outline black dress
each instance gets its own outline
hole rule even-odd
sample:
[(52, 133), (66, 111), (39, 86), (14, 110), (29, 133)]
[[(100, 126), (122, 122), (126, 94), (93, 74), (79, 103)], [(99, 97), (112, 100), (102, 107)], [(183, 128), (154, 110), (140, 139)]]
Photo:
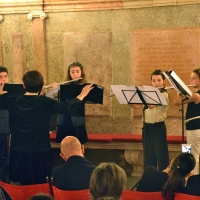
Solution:
[[(88, 142), (88, 138), (86, 129), (85, 124), (85, 103), (82, 101), (80, 106), (76, 113), (75, 113), (72, 115), (67, 114), (63, 115), (58, 115), (57, 118), (57, 128), (56, 133), (57, 131), (56, 138), (56, 142), (61, 142), (64, 137), (69, 136), (73, 136), (78, 138), (81, 144), (87, 143)], [(79, 85), (81, 83), (77, 82), (72, 82), (71, 84), (75, 85)], [(66, 102), (69, 102), (69, 99), (66, 99)]]
[(8, 109), (10, 112), (10, 121), (11, 137), (10, 148), (9, 163), (10, 181), (18, 182), (23, 185), (28, 184), (46, 183), (46, 177), (51, 177), (52, 167), (52, 159), (49, 132), (50, 118), (52, 113), (64, 113), (71, 114), (76, 113), (81, 101), (77, 99), (74, 99), (67, 103), (57, 102), (57, 101), (44, 96), (28, 96), (24, 95), (18, 96), (8, 97), (5, 95), (0, 95), (0, 108), (2, 107)]

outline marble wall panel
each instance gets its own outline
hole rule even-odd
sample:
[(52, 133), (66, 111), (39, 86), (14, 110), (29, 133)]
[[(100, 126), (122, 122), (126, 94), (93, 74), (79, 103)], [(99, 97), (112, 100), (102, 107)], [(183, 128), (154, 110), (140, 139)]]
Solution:
[(24, 64), (24, 47), (23, 34), (14, 34), (12, 35), (13, 43), (13, 81), (17, 83), (22, 83), (22, 77), (25, 71)]
[(104, 87), (104, 94), (103, 105), (86, 105), (86, 114), (88, 115), (111, 116), (110, 102), (110, 98), (108, 96), (110, 93), (110, 86), (112, 82), (112, 78), (111, 73), (112, 73), (111, 52), (111, 34), (108, 32), (92, 32), (90, 33), (65, 33), (64, 36), (64, 74), (67, 74), (67, 69), (70, 63), (76, 61), (80, 62), (83, 66), (87, 77), (87, 81)]
[(3, 61), (2, 48), (2, 44), (1, 31), (1, 27), (0, 29), (0, 65), (3, 65)]
[[(21, 38), (23, 41), (23, 49), (24, 47), (23, 56), (24, 70), (28, 70), (33, 69), (33, 51), (32, 26), (32, 22), (29, 21), (26, 15), (22, 14), (17, 14), (15, 15), (5, 15), (3, 20), (0, 25), (1, 29), (2, 47), (3, 61), (3, 65), (8, 68), (9, 74), (9, 78), (11, 82), (16, 82), (15, 77), (13, 73), (14, 67), (13, 62), (14, 64), (14, 55), (15, 51), (13, 49), (13, 39), (12, 35), (23, 35), (23, 38)], [(18, 78), (20, 82), (22, 80)]]

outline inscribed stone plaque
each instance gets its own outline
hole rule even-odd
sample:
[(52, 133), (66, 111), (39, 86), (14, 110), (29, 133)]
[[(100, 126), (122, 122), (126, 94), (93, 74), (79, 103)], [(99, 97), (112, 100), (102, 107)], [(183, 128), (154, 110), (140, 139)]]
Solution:
[[(199, 67), (199, 33), (200, 29), (191, 28), (189, 29), (176, 29), (154, 30), (140, 30), (131, 32), (131, 49), (132, 71), (132, 81), (133, 85), (151, 85), (150, 74), (156, 69), (160, 69), (163, 71), (173, 69), (183, 81), (186, 85), (190, 84), (190, 75), (192, 70)], [(174, 116), (178, 116), (180, 115), (175, 108), (173, 104), (173, 93), (170, 99), (170, 108), (167, 114)], [(167, 80), (164, 85), (171, 86)]]
[(110, 98), (107, 96), (110, 94), (111, 76), (112, 69), (111, 58), (111, 34), (108, 32), (94, 32), (90, 33), (65, 33), (64, 36), (64, 74), (67, 74), (68, 65), (76, 61), (82, 63), (86, 77), (88, 83), (93, 83), (104, 87), (104, 94), (103, 105), (94, 104), (96, 105), (90, 104), (91, 105), (86, 104), (86, 115), (106, 116), (110, 116), (111, 111), (110, 110)]

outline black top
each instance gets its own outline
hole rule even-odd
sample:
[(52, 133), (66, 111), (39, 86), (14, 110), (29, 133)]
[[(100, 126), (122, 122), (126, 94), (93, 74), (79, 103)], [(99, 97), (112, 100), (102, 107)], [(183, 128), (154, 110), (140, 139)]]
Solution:
[(52, 113), (63, 113), (72, 114), (76, 113), (81, 101), (77, 99), (74, 99), (69, 102), (58, 102), (50, 98), (43, 96), (25, 96), (27, 95), (16, 96), (0, 95), (0, 108), (7, 109), (9, 110), (10, 114), (11, 144), (10, 142), (9, 169), (10, 180), (15, 182), (19, 182), (24, 185), (31, 184), (44, 183), (47, 176), (51, 176), (52, 167), (51, 152), (49, 133), (50, 118)]
[[(193, 102), (189, 102), (187, 106), (186, 119), (188, 119), (198, 116), (200, 116), (200, 103), (196, 104)], [(200, 129), (200, 118), (198, 118), (193, 120), (192, 120), (186, 123), (186, 130), (193, 130)], [(200, 94), (200, 90), (196, 92), (198, 93), (199, 94)]]
[(137, 191), (148, 192), (153, 192), (162, 191), (162, 189), (164, 185), (168, 178), (168, 177), (167, 173), (159, 171), (154, 167), (152, 166), (148, 166), (145, 170), (139, 182), (139, 184), (137, 188)]
[(187, 184), (185, 189), (185, 193), (187, 194), (200, 196), (200, 175), (195, 175), (193, 176), (192, 176), (188, 179)]
[(62, 190), (77, 190), (88, 189), (89, 187), (89, 183), (92, 172), (94, 170), (95, 166), (91, 164), (88, 160), (83, 157), (79, 156), (72, 156), (68, 158), (68, 159), (63, 165), (53, 168), (52, 174), (53, 180), (53, 184), (58, 188)]
[(77, 99), (75, 99), (67, 103), (59, 102), (50, 98), (43, 96), (28, 96), (24, 95), (18, 96), (6, 97), (6, 95), (2, 95), (0, 98), (0, 107), (10, 110), (10, 122), (11, 136), (11, 140), (10, 149), (16, 149), (26, 151), (33, 151), (48, 150), (50, 149), (49, 130), (50, 122), (50, 118), (52, 113), (63, 113), (72, 114), (76, 111), (79, 106), (81, 101)]

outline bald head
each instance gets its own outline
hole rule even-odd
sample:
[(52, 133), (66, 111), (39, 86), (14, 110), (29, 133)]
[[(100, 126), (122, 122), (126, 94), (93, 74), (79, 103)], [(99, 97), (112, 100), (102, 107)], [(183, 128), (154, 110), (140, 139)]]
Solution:
[(71, 156), (77, 155), (78, 156), (82, 156), (83, 158), (83, 150), (81, 144), (77, 138), (72, 136), (68, 136), (64, 138), (61, 142), (61, 157), (65, 160), (66, 160)]

